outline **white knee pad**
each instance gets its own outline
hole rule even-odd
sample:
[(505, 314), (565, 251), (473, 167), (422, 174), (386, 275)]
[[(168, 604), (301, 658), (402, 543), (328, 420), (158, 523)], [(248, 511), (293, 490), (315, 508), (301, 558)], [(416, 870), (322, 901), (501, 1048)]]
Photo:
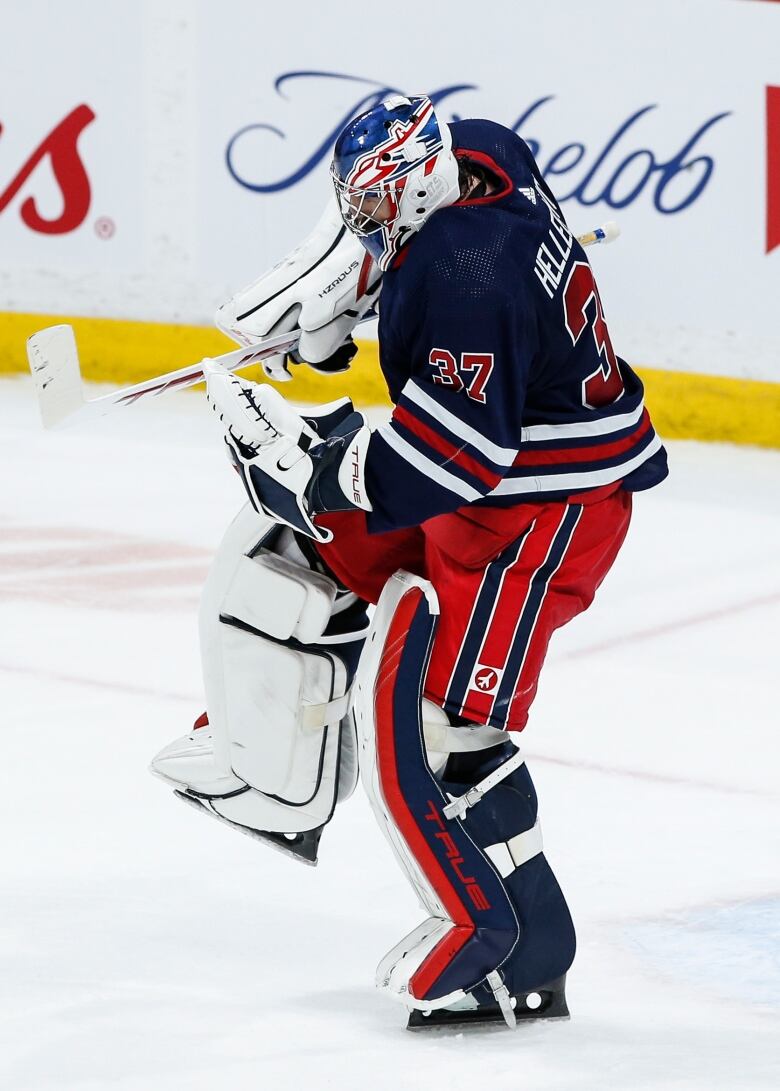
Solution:
[(421, 712), (425, 745), (428, 763), (433, 772), (438, 773), (444, 766), (450, 754), (480, 751), (507, 741), (510, 737), (507, 731), (486, 725), (466, 723), (453, 726), (443, 708), (424, 697), (421, 702)]
[[(152, 769), (213, 814), (254, 833), (290, 836), (319, 829), (330, 819), (336, 802), (351, 795), (357, 780), (357, 752), (353, 719), (349, 712), (348, 671), (338, 646), (362, 640), (363, 631), (332, 637), (324, 634), (336, 606), (337, 588), (332, 579), (308, 568), (291, 535), (259, 516), (247, 505), (232, 523), (220, 547), (203, 592), (200, 614), (202, 664), (209, 724), (165, 748), (152, 762)], [(263, 544), (273, 539), (273, 552)]]

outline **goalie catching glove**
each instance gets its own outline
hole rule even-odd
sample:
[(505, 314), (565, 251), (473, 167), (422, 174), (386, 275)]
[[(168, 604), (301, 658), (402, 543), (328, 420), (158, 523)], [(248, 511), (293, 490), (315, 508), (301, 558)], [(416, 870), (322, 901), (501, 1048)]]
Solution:
[(262, 363), (266, 375), (276, 381), (289, 381), (288, 364), (306, 362), (316, 370), (331, 373), (347, 370), (357, 350), (351, 336), (354, 327), (376, 302), (381, 284), (381, 274), (357, 237), (347, 230), (342, 222), (336, 202), (332, 199), (314, 230), (296, 249), (260, 278), (237, 293), (219, 308), (214, 319), (217, 326), (240, 344), (248, 346), (268, 336), (300, 330), (298, 348), (292, 352), (271, 357)]
[(315, 525), (314, 518), (319, 513), (357, 508), (372, 510), (364, 485), (366, 455), (371, 432), (361, 414), (355, 411), (348, 397), (312, 410), (300, 411), (291, 406), (273, 387), (240, 379), (213, 362), (206, 362), (207, 398), (225, 428), (225, 439), (232, 461), (238, 471), (255, 510), (318, 541), (327, 542), (333, 538), (331, 532)]

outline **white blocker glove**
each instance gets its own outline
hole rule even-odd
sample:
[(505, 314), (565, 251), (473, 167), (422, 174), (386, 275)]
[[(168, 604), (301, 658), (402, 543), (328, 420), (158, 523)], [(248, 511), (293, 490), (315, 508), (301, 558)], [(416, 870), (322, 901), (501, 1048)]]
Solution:
[(290, 380), (288, 364), (305, 362), (320, 372), (346, 371), (357, 350), (351, 337), (355, 325), (376, 302), (381, 284), (381, 273), (357, 238), (343, 224), (334, 195), (314, 230), (295, 250), (257, 280), (237, 293), (219, 308), (215, 317), (216, 325), (241, 345), (251, 345), (268, 336), (300, 330), (300, 338), (296, 351), (271, 357), (262, 363), (266, 375), (277, 382)]
[(347, 397), (314, 410), (296, 410), (271, 386), (244, 381), (215, 363), (205, 361), (208, 399), (223, 425), (230, 458), (239, 473), (254, 509), (321, 542), (331, 541), (333, 533), (313, 523), (315, 514), (360, 507), (371, 511), (371, 505), (365, 493), (365, 462), (370, 431)]

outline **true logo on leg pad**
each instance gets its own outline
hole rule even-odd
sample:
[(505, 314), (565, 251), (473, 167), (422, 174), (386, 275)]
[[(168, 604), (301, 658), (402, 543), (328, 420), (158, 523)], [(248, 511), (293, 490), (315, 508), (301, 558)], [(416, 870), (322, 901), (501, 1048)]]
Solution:
[(475, 909), (484, 911), (491, 908), (491, 904), (474, 877), (465, 875), (461, 869), (464, 859), (450, 831), (445, 824), (443, 817), (433, 801), (428, 800), (428, 812), (424, 815), (427, 821), (435, 823), (434, 836), (441, 844), (444, 849), (447, 861), (467, 894)]

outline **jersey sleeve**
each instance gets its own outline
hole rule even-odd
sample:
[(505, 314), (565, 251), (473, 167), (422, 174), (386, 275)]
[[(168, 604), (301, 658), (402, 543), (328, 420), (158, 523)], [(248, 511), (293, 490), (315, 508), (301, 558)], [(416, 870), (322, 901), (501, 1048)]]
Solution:
[(468, 252), (465, 270), (434, 269), (420, 286), (416, 320), (408, 340), (412, 373), (402, 390), (391, 419), (372, 436), (366, 463), (366, 487), (374, 509), (368, 516), (368, 529), (377, 532), (417, 525), (434, 516), (450, 512), (489, 495), (517, 457), (521, 434), (521, 417), (534, 345), (535, 320), (520, 285), (501, 281), (487, 252)]

